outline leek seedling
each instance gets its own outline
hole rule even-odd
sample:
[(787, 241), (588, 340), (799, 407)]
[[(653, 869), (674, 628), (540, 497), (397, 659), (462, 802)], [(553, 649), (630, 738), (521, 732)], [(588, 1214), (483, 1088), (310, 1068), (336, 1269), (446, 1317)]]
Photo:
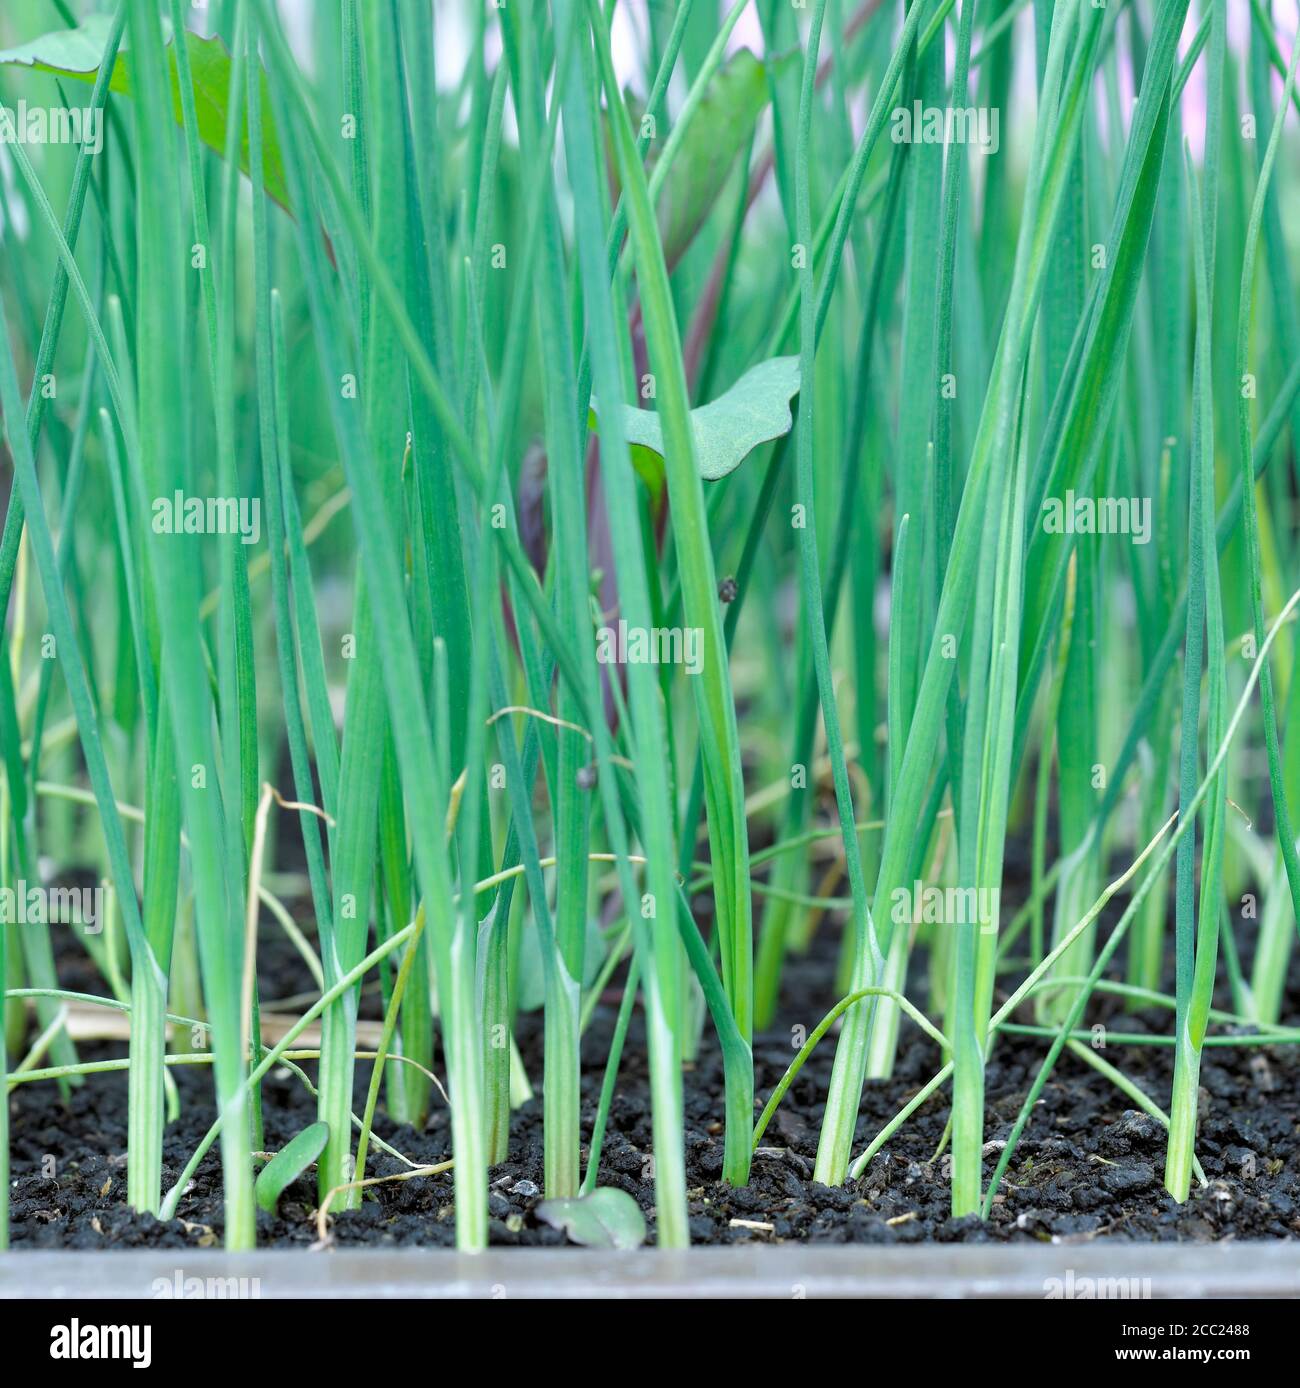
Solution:
[[(218, 1096), (228, 1120), (222, 1138), (228, 1247), (251, 1246), (254, 1220), (248, 1098), (242, 1084), (247, 1059), (239, 1051), (239, 982), (242, 972), (242, 875), (232, 871), (233, 845), (221, 807), (224, 796), (239, 795), (239, 787), (220, 783), (211, 732), (212, 706), (208, 686), (193, 677), (204, 666), (196, 622), (200, 593), (196, 569), (174, 537), (155, 535), (148, 555), (159, 612), (163, 666), (161, 688), (169, 702), (195, 894), (205, 994), (215, 1024), (213, 1038)], [(140, 0), (130, 0), (129, 13), (133, 68), (140, 106), (138, 169), (140, 287), (138, 332), (141, 470), (153, 497), (184, 491), (190, 479), (183, 414), (183, 356), (180, 204), (172, 122), (165, 87), (167, 68), (159, 17)]]
[[(576, 1196), (580, 1180), (578, 1103), (579, 1089), (579, 1011), (587, 926), (591, 795), (581, 776), (588, 757), (583, 738), (561, 737), (551, 786), (558, 862), (553, 944), (544, 963), (546, 1040), (544, 1081), (545, 1188), (548, 1198)], [(571, 368), (574, 355), (566, 317), (564, 276), (554, 199), (548, 191), (542, 198), (540, 264), (535, 286), (539, 343), (544, 357), (555, 365), (547, 372), (544, 411), (548, 487), (551, 506), (556, 608), (563, 634), (576, 650), (589, 644), (588, 539), (583, 491), (582, 440), (572, 402), (578, 390)], [(517, 109), (525, 114), (521, 149), (544, 153), (542, 94), (537, 71), (537, 43), (527, 11), (516, 9), (507, 36)], [(600, 708), (599, 689), (590, 662), (583, 662), (589, 672), (584, 700), (563, 684), (555, 707), (559, 718), (572, 723), (584, 705), (593, 710)], [(557, 32), (558, 54), (573, 53), (562, 27)]]
[[(747, 832), (736, 719), (717, 598), (718, 588), (704, 508), (675, 316), (644, 174), (635, 157), (630, 122), (616, 82), (603, 13), (589, 0), (597, 57), (611, 112), (615, 146), (628, 207), (633, 253), (640, 275), (648, 346), (665, 433), (666, 488), (673, 521), (687, 624), (701, 633), (703, 669), (695, 690), (702, 750), (723, 980), (740, 1035), (748, 1043), (752, 1027), (752, 941)], [(747, 1184), (750, 1158), (744, 1132), (731, 1132), (725, 1174), (736, 1184)], [(655, 893), (655, 911), (663, 894)]]
[[(1177, 1200), (1187, 1199), (1198, 1106), (1199, 1062), (1213, 993), (1219, 926), (1219, 881), (1222, 865), (1225, 794), (1221, 781), (1208, 809), (1202, 855), (1202, 881), (1199, 924), (1193, 939), (1189, 900), (1186, 920), (1180, 909), (1178, 953), (1178, 1043), (1165, 1183)], [(1210, 401), (1209, 267), (1213, 257), (1213, 212), (1208, 204), (1203, 213), (1194, 201), (1193, 223), (1200, 222), (1204, 229), (1197, 243), (1197, 373), (1193, 387), (1199, 451), (1191, 520), (1202, 532), (1191, 541), (1193, 584), (1198, 568), (1204, 568), (1204, 598), (1210, 663), (1208, 736), (1213, 740), (1222, 726), (1226, 673), (1219, 655), (1224, 643), (1217, 568), (1212, 543), (1209, 497), (1213, 495), (1213, 413)], [(1238, 379), (1245, 380), (1254, 280), (1254, 265), (1269, 182), (1295, 83), (1300, 40), (1295, 42), (1281, 101), (1261, 167), (1244, 248), (1236, 353)], [(1263, 640), (1254, 490), (1251, 480), (1249, 401), (1242, 397), (1237, 410), (1238, 455), (1243, 472), (1245, 528), (1256, 639)], [(1289, 873), (1294, 850), (1285, 790), (1282, 786), (1269, 665), (1262, 664), (1260, 678), (1270, 775), (1277, 813), (1279, 846)], [(1212, 36), (1212, 50), (1222, 62), (1225, 22), (1220, 12)], [(1199, 620), (1201, 603), (1188, 602), (1189, 683), (1193, 620)], [(1191, 896), (1191, 859), (1185, 856), (1187, 898)], [(1193, 702), (1190, 692), (1184, 701), (1184, 738), (1188, 738), (1187, 707)], [(1207, 155), (1207, 170), (1214, 172), (1217, 148)], [(1188, 759), (1195, 768), (1195, 736)], [(1194, 669), (1199, 693), (1199, 659)], [(1195, 200), (1195, 172), (1189, 178)]]

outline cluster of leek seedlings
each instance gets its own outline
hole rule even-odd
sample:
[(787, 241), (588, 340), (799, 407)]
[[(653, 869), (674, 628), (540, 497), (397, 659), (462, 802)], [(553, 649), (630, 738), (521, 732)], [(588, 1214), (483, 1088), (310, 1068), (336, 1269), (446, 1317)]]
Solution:
[[(835, 1052), (814, 1176), (853, 1180), (919, 1105), (949, 1103), (953, 1214), (988, 1214), (1056, 1062), (1090, 1066), (1169, 1129), (1165, 1185), (1181, 1201), (1195, 1180), (1198, 1073), (1205, 1045), (1280, 1044), (1300, 878), (1290, 806), (1300, 786), (1297, 641), (1300, 319), (1296, 307), (1296, 14), (1273, 0), (890, 0), (278, 4), (249, 0), (23, 0), (6, 6), (0, 85), (11, 135), (0, 147), (0, 400), (12, 477), (0, 546), (4, 1086), (93, 1084), (103, 1069), (129, 1070), (128, 1200), (169, 1218), (217, 1140), (230, 1247), (254, 1243), (263, 1077), (284, 1065), (315, 1092), (319, 1118), (273, 1185), (315, 1160), (322, 1211), (363, 1199), (377, 1113), (417, 1126), (448, 1103), (458, 1244), (486, 1244), (489, 1169), (508, 1155), (511, 1109), (542, 1092), (546, 1196), (579, 1199), (599, 1184), (603, 1132), (638, 1003), (650, 1072), (657, 1242), (688, 1242), (683, 1067), (702, 1047), (721, 1049), (724, 1179), (741, 1186), (773, 1110), (815, 1045)], [(101, 921), (74, 934), (104, 979), (94, 995), (59, 988), (56, 927), (21, 923), (11, 905), (52, 871), (91, 864), (107, 885)], [(784, 1081), (756, 1096), (751, 1043), (781, 1005), (784, 963), (821, 933), (839, 948)], [(936, 1073), (880, 1133), (858, 1131), (863, 1085), (887, 1077), (906, 1027), (935, 1042)], [(266, 1029), (256, 942), (268, 926), (287, 933), (318, 984), (286, 1024)], [(179, 1065), (211, 1065), (217, 1120), (182, 1171), (163, 1167)], [(1009, 1036), (1042, 1050), (1041, 1066), (1009, 1133), (985, 1121), (984, 1066)], [(603, 996), (622, 987), (593, 1125), (579, 1105), (581, 1038)], [(77, 1043), (109, 1014), (129, 1014), (129, 1056), (85, 1061)], [(1168, 1108), (1134, 1078), (1143, 1045), (1175, 1049)], [(37, 138), (19, 104), (80, 113), (80, 144)], [(1169, 1009), (1167, 1033), (1092, 1029), (1105, 1008)], [(541, 1007), (545, 1048), (530, 1074), (516, 1043), (522, 1014)], [(371, 984), (383, 1000), (379, 1043), (358, 1045), (358, 999)], [(1007, 844), (1031, 865), (1002, 906)]]

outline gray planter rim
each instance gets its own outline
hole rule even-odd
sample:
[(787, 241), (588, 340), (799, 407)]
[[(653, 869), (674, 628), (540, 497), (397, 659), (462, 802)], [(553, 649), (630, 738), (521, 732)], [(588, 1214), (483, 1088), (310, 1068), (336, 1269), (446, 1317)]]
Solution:
[(649, 1249), (620, 1253), (572, 1248), (496, 1250), (470, 1256), (447, 1250), (391, 1249), (262, 1250), (230, 1255), (219, 1250), (14, 1251), (0, 1257), (0, 1298), (342, 1298), (793, 1298), (862, 1297), (903, 1299), (1005, 1297), (1081, 1300), (1300, 1296), (1300, 1243), (1145, 1244), (1110, 1241), (1029, 1245), (824, 1246), (804, 1244), (746, 1245), (673, 1251)]

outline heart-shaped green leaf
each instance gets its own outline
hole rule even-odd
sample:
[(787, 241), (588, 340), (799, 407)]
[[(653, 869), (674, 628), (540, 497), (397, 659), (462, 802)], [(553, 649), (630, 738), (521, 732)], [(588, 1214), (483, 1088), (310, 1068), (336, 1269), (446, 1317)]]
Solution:
[[(79, 28), (53, 31), (23, 45), (0, 51), (0, 65), (20, 66), (94, 84), (112, 22), (110, 14), (91, 15)], [(219, 37), (205, 38), (186, 30), (185, 39), (193, 78), (199, 137), (218, 154), (223, 154), (232, 61)], [(266, 192), (284, 207), (288, 200), (279, 146), (271, 116), (270, 98), (263, 74), (263, 152)], [(128, 96), (132, 93), (128, 36), (124, 35), (109, 89)], [(177, 65), (172, 55), (170, 67), (173, 106), (178, 123), (183, 120)], [(250, 168), (246, 125), (242, 140), (240, 164), (246, 174)], [(163, 21), (168, 46), (172, 45), (171, 23)]]
[(599, 1187), (587, 1195), (575, 1198), (545, 1200), (534, 1211), (544, 1222), (563, 1231), (572, 1242), (588, 1247), (618, 1249), (634, 1249), (645, 1241), (647, 1231), (644, 1215), (634, 1198), (622, 1190), (611, 1187)]
[(311, 1124), (300, 1132), (270, 1160), (258, 1175), (255, 1184), (255, 1196), (260, 1207), (270, 1213), (275, 1214), (281, 1194), (318, 1159), (328, 1140), (329, 1124), (322, 1121)]
[[(793, 424), (790, 402), (800, 389), (800, 365), (798, 356), (784, 356), (767, 359), (748, 370), (730, 389), (716, 399), (691, 411), (698, 468), (704, 481), (716, 481), (732, 472), (754, 449), (789, 432)], [(663, 435), (657, 412), (623, 406), (624, 431), (639, 473), (655, 495), (662, 477)], [(598, 427), (594, 416), (598, 408), (594, 401), (592, 427)]]

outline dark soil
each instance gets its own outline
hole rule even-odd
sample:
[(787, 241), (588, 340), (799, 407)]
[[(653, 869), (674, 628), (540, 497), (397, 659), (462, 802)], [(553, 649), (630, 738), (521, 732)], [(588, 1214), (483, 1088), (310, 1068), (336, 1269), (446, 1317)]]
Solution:
[[(948, 1117), (948, 1093), (939, 1091), (878, 1154), (862, 1180), (832, 1189), (811, 1180), (835, 1038), (829, 1036), (797, 1078), (766, 1134), (746, 1190), (722, 1185), (722, 1067), (706, 1035), (699, 1063), (686, 1074), (686, 1149), (692, 1237), (698, 1243), (798, 1240), (859, 1243), (894, 1243), (1117, 1239), (1176, 1241), (1289, 1238), (1300, 1234), (1300, 1057), (1294, 1047), (1206, 1048), (1202, 1074), (1202, 1115), (1197, 1150), (1210, 1184), (1180, 1207), (1163, 1190), (1164, 1131), (1097, 1073), (1066, 1053), (1044, 1091), (1019, 1146), (990, 1221), (950, 1218), (945, 1162), (934, 1160)], [(116, 1071), (94, 1076), (63, 1106), (52, 1084), (19, 1085), (12, 1100), (12, 1237), (16, 1248), (200, 1247), (219, 1242), (222, 1226), (219, 1164), (210, 1155), (170, 1223), (132, 1213), (125, 1204), (126, 1076)], [(455, 1241), (451, 1174), (372, 1186), (360, 1209), (330, 1219), (331, 1238), (340, 1245), (450, 1245)], [(557, 1245), (565, 1238), (535, 1218), (542, 1187), (541, 1103), (539, 1098), (512, 1116), (511, 1160), (491, 1172), (491, 1241), (498, 1245)], [(601, 1182), (631, 1192), (654, 1225), (649, 1093), (638, 1019), (629, 1038), (603, 1152)], [(762, 1104), (794, 1055), (791, 1027), (811, 1029), (835, 999), (826, 991), (834, 969), (829, 939), (807, 959), (790, 961), (782, 1023), (755, 1046), (756, 1092)], [(1007, 1037), (998, 1043), (987, 1068), (986, 1180), (1046, 1051), (1039, 1039)], [(867, 1084), (854, 1146), (858, 1152), (939, 1068), (936, 1047), (905, 1024), (894, 1078)], [(173, 1181), (212, 1120), (209, 1073), (177, 1067), (184, 1112), (166, 1133), (164, 1185)], [(314, 1102), (296, 1078), (280, 1070), (263, 1087), (267, 1147), (275, 1150), (314, 1118)], [(307, 1247), (316, 1241), (314, 1174), (285, 1193), (278, 1217), (259, 1215), (260, 1244)], [(1105, 1054), (1163, 1107), (1169, 1102), (1172, 1050), (1113, 1046)], [(448, 1114), (439, 1104), (423, 1132), (379, 1123), (381, 1134), (414, 1162), (435, 1164), (449, 1153)], [(584, 1042), (583, 1122), (590, 1131), (614, 1007), (601, 1007)], [(261, 956), (287, 996), (311, 982), (277, 937)], [(521, 1019), (520, 1044), (535, 1087), (541, 1080), (541, 1029), (535, 1017)], [(1122, 1018), (1123, 1030), (1167, 1031), (1169, 1013)], [(373, 1152), (367, 1175), (388, 1175), (402, 1169), (392, 1158)], [(1300, 1009), (1295, 969), (1284, 1015), (1293, 1021)], [(106, 1043), (82, 1048), (88, 1058), (123, 1053)], [(362, 1107), (369, 1066), (359, 1065), (357, 1111)]]

